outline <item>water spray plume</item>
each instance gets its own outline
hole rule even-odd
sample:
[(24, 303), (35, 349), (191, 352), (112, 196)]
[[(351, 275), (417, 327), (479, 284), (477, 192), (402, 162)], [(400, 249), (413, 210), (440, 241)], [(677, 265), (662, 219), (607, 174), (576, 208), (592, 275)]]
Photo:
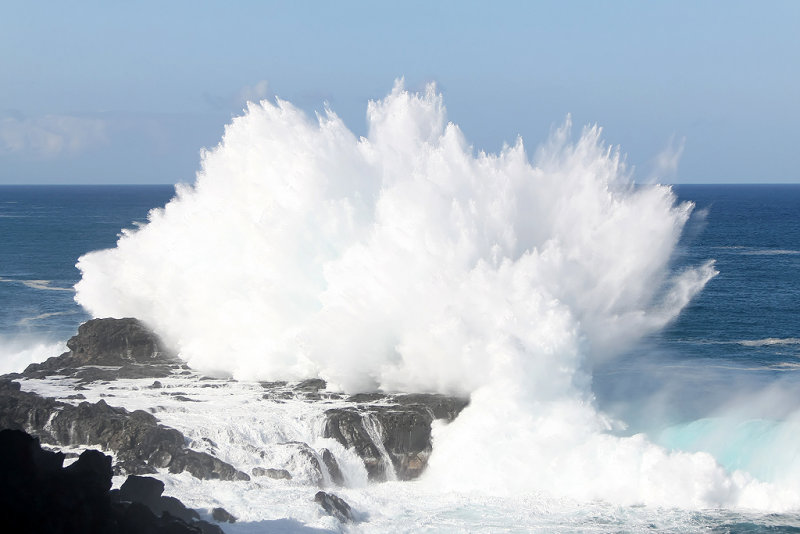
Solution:
[(151, 211), (148, 225), (123, 233), (115, 249), (87, 253), (77, 264), (84, 276), (76, 287), (76, 300), (95, 316), (137, 316), (153, 328), (194, 368), (228, 373), (239, 379), (325, 378), (331, 388), (351, 392), (375, 390), (437, 392), (471, 395), (471, 404), (453, 424), (436, 430), (434, 452), (424, 483), (450, 488), (480, 487), (482, 491), (540, 491), (586, 499), (702, 506), (790, 502), (741, 474), (729, 475), (707, 454), (670, 453), (639, 436), (620, 438), (607, 433), (613, 423), (596, 408), (591, 388), (591, 365), (618, 355), (636, 341), (670, 323), (716, 273), (712, 261), (672, 274), (668, 263), (693, 206), (677, 202), (669, 186), (635, 187), (619, 151), (604, 144), (599, 127), (587, 127), (574, 141), (569, 118), (531, 158), (520, 141), (496, 154), (476, 153), (455, 124), (447, 122), (442, 97), (432, 85), (422, 94), (409, 93), (399, 81), (385, 99), (368, 104), (368, 137), (356, 138), (331, 109), (312, 119), (284, 100), (254, 102), (227, 127), (220, 145), (204, 153), (195, 185), (178, 187), (176, 197), (164, 208)]

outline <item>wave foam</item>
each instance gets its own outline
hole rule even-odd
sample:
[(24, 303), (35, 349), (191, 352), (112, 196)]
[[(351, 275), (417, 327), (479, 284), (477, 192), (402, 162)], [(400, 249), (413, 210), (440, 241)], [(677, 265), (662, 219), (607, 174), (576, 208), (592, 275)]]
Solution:
[(148, 323), (194, 367), (227, 371), (238, 378), (275, 380), (319, 377), (347, 392), (381, 389), (471, 394), (472, 403), (453, 424), (439, 429), (426, 483), (436, 487), (474, 488), (489, 492), (532, 491), (617, 502), (701, 506), (744, 505), (779, 507), (799, 502), (796, 493), (784, 494), (740, 474), (729, 475), (707, 454), (670, 453), (639, 436), (620, 438), (607, 434), (612, 424), (593, 404), (590, 363), (612, 358), (638, 339), (670, 322), (716, 273), (712, 262), (670, 274), (668, 263), (693, 205), (677, 204), (671, 189), (661, 186), (634, 188), (619, 152), (603, 144), (599, 127), (589, 127), (573, 142), (569, 118), (530, 159), (521, 140), (497, 154), (475, 153), (456, 125), (447, 122), (442, 98), (431, 85), (423, 95), (408, 93), (399, 82), (386, 99), (368, 104), (368, 137), (357, 139), (330, 109), (312, 121), (287, 101), (248, 103), (246, 114), (233, 120), (218, 147), (204, 153), (195, 186), (181, 186), (166, 208), (152, 211), (147, 226), (124, 232), (115, 249), (90, 253), (80, 258), (76, 300), (95, 316), (136, 316)]
[(763, 338), (765, 339), (749, 340), (742, 340), (735, 342), (743, 346), (754, 347), (782, 345), (795, 345), (800, 344), (800, 338)]

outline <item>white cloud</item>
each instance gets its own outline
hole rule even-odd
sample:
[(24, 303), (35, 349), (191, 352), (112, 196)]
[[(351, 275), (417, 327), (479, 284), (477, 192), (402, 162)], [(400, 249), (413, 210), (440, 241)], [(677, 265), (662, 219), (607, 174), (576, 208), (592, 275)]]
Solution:
[(0, 118), (0, 153), (26, 153), (38, 156), (51, 157), (63, 154), (74, 154), (107, 141), (106, 122), (100, 119), (63, 115), (45, 115), (47, 116), (22, 118), (10, 117)]

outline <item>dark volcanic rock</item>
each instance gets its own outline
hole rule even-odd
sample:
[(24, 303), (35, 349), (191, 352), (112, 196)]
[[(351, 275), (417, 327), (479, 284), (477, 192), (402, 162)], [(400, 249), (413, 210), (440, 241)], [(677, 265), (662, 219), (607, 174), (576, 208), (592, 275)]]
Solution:
[(453, 421), (467, 405), (469, 401), (466, 398), (447, 396), (439, 394), (403, 394), (391, 397), (399, 404), (405, 406), (417, 406), (422, 407), (430, 412), (434, 419), (443, 419), (447, 421)]
[(237, 470), (232, 466), (206, 453), (185, 449), (182, 454), (173, 457), (167, 466), (171, 473), (178, 473), (185, 470), (196, 477), (202, 479), (243, 480), (250, 480), (249, 475)]
[[(354, 450), (364, 462), (370, 480), (386, 480), (387, 469), (393, 469), (399, 479), (406, 480), (418, 477), (426, 467), (428, 458), (432, 450), (431, 435), (431, 425), (434, 419), (453, 420), (469, 402), (465, 399), (429, 394), (385, 396), (382, 401), (388, 404), (369, 404), (351, 408), (335, 408), (326, 411), (326, 422), (324, 436), (333, 438), (346, 447)], [(372, 394), (367, 398), (361, 399), (374, 402), (380, 400)], [(391, 466), (386, 465), (386, 456), (391, 462)], [(385, 450), (386, 455), (382, 454), (381, 448)]]
[[(219, 527), (202, 522), (187, 522), (169, 513), (164, 513), (159, 517), (146, 505), (140, 502), (123, 502), (113, 499), (109, 489), (111, 485), (111, 458), (93, 450), (86, 451), (69, 467), (63, 468), (64, 455), (42, 450), (37, 439), (21, 431), (7, 429), (0, 431), (0, 514), (2, 518), (3, 532), (39, 534), (104, 534), (112, 532), (120, 534), (198, 534), (205, 531), (219, 533)], [(154, 490), (151, 483), (149, 491)]]
[(353, 450), (363, 461), (371, 480), (386, 480), (385, 472), (386, 466), (378, 448), (363, 425), (362, 414), (359, 410), (347, 408), (336, 408), (325, 411), (326, 421), (323, 436), (335, 439), (344, 446)]
[(333, 454), (328, 449), (324, 448), (321, 450), (323, 462), (327, 469), (332, 481), (336, 485), (344, 485), (344, 478), (337, 461)]
[(315, 494), (315, 502), (319, 503), (326, 512), (336, 518), (343, 523), (354, 522), (354, 514), (349, 504), (339, 497), (333, 494), (320, 491)]
[(225, 480), (247, 480), (249, 476), (208, 454), (185, 448), (186, 438), (178, 431), (158, 424), (154, 416), (142, 410), (130, 412), (122, 408), (111, 407), (102, 400), (95, 403), (83, 402), (75, 406), (27, 392), (22, 392), (18, 383), (0, 379), (0, 428), (20, 429), (35, 435), (46, 443), (56, 445), (85, 445), (98, 446), (117, 452), (116, 471), (121, 474), (147, 474), (155, 472), (155, 468), (167, 467), (173, 473), (187, 471), (201, 479), (219, 478)]
[(212, 510), (212, 517), (215, 521), (222, 522), (235, 523), (238, 519), (223, 508), (218, 507)]
[(73, 376), (84, 382), (111, 380), (119, 378), (144, 378), (151, 377), (160, 378), (168, 375), (174, 370), (183, 366), (172, 354), (167, 351), (160, 339), (139, 321), (131, 318), (119, 319), (108, 318), (90, 320), (80, 326), (77, 334), (66, 343), (70, 351), (41, 363), (30, 364), (21, 375), (26, 377), (37, 378), (55, 374)]
[[(10, 389), (7, 384), (0, 386), (0, 427), (24, 429), (40, 437), (43, 442), (59, 445), (98, 445), (117, 452), (116, 472), (128, 474), (152, 474), (159, 468), (167, 468), (172, 472), (187, 471), (200, 478), (247, 479), (247, 475), (207, 453), (186, 449), (186, 438), (179, 431), (161, 426), (153, 416), (143, 411), (130, 412), (109, 406), (104, 402), (71, 405)], [(345, 399), (353, 403), (346, 407), (327, 410), (324, 436), (333, 438), (356, 453), (363, 461), (371, 480), (384, 480), (393, 473), (402, 480), (415, 478), (425, 470), (431, 450), (431, 424), (435, 419), (453, 420), (468, 403), (465, 399), (432, 394), (401, 394), (365, 393), (347, 396), (326, 391), (326, 382), (320, 379), (309, 379), (297, 383), (263, 382), (264, 398), (277, 402), (290, 399), (317, 402)], [(71, 351), (38, 364), (31, 364), (20, 377), (39, 378), (51, 375), (70, 376), (82, 383), (94, 382), (110, 383), (119, 378), (159, 378), (174, 374), (192, 374), (186, 366), (165, 350), (164, 344), (137, 319), (95, 319), (81, 325), (77, 334), (67, 343)], [(305, 444), (290, 443), (318, 475), (311, 481), (322, 485), (326, 469), (333, 484), (341, 484), (344, 478), (332, 453), (324, 449), (317, 451)], [(198, 401), (181, 392), (163, 391), (164, 395), (186, 402)], [(209, 382), (209, 387), (221, 387), (219, 381), (212, 378), (200, 378)], [(149, 388), (162, 388), (162, 384), (156, 379)]]
[(133, 362), (140, 363), (148, 363), (162, 358), (167, 352), (160, 339), (139, 321), (131, 318), (118, 319), (108, 318), (91, 320), (79, 326), (77, 335), (72, 337), (67, 343), (71, 357), (79, 365), (122, 365)]
[(138, 502), (144, 504), (157, 516), (162, 516), (165, 512), (186, 522), (191, 522), (199, 520), (199, 514), (195, 511), (188, 508), (176, 498), (162, 495), (165, 485), (159, 480), (151, 477), (129, 476), (117, 492), (112, 492), (112, 499), (118, 502)]
[(136, 502), (140, 502), (152, 510), (159, 508), (159, 502), (165, 487), (164, 483), (157, 479), (151, 477), (129, 476), (119, 489), (115, 495), (118, 501)]

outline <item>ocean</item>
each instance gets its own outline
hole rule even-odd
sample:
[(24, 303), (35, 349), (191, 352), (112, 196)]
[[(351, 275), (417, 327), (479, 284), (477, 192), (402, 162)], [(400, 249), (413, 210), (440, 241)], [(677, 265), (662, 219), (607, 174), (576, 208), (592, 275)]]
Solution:
[[(317, 128), (291, 107), (254, 106), (227, 131), (224, 143), (206, 155), (196, 185), (175, 190), (172, 186), (0, 186), (0, 371), (11, 372), (63, 351), (63, 343), (90, 316), (137, 316), (158, 330), (194, 368), (234, 378), (216, 392), (185, 379), (164, 383), (199, 402), (157, 400), (144, 382), (120, 381), (113, 392), (99, 388), (82, 392), (88, 400), (146, 409), (159, 402), (158, 418), (196, 440), (212, 438), (223, 460), (249, 467), (256, 448), (276, 462), (286, 461), (276, 444), (296, 441), (332, 448), (349, 480), (341, 495), (364, 515), (358, 525), (342, 527), (307, 501), (310, 481), (300, 473), (292, 482), (213, 482), (160, 472), (169, 493), (202, 510), (221, 505), (241, 519), (226, 532), (639, 532), (800, 532), (800, 387), (800, 185), (679, 185), (672, 188), (631, 185), (619, 159), (590, 128), (576, 142), (558, 132), (528, 163), (520, 144), (497, 156), (475, 155), (441, 118), (435, 95), (413, 96), (397, 91), (375, 106), (369, 148), (331, 117)], [(434, 428), (434, 451), (425, 477), (413, 482), (368, 483), (357, 458), (319, 435), (319, 410), (298, 403), (252, 404), (261, 391), (253, 381), (321, 377), (338, 391), (420, 391), (470, 395), (471, 404), (454, 423)], [(22, 388), (63, 397), (70, 384), (29, 381)], [(246, 151), (255, 134), (268, 163)], [(417, 121), (412, 133), (391, 121)], [(406, 151), (426, 155), (410, 162), (398, 156)], [(379, 175), (379, 187), (362, 177)]]

